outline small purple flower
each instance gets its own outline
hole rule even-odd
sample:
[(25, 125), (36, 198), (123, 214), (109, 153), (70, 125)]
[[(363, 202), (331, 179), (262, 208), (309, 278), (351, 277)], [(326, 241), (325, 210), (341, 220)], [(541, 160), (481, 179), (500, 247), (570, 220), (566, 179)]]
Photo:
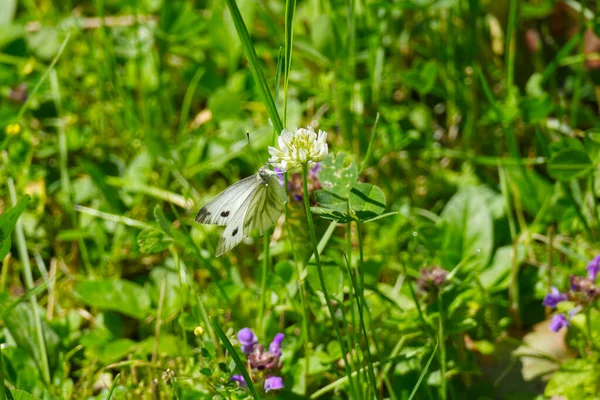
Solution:
[(315, 177), (317, 177), (319, 172), (321, 168), (321, 162), (317, 162), (314, 167), (310, 169), (309, 173), (310, 173)]
[(254, 346), (258, 343), (258, 339), (254, 333), (250, 328), (242, 328), (238, 333), (238, 339), (242, 346), (242, 350), (245, 354), (249, 354), (253, 352)]
[(570, 323), (569, 322), (567, 318), (564, 314), (558, 314), (554, 315), (551, 321), (549, 328), (554, 332), (558, 332), (564, 327), (568, 327)]
[(284, 386), (283, 381), (281, 377), (273, 376), (266, 378), (264, 384), (264, 388), (265, 392), (268, 392), (272, 390), (279, 390), (284, 388)]
[(554, 308), (556, 307), (559, 302), (568, 300), (567, 299), (567, 295), (563, 293), (560, 293), (557, 288), (553, 287), (551, 289), (551, 293), (547, 294), (544, 299), (542, 303), (544, 306), (548, 306)]
[(238, 382), (238, 383), (240, 387), (247, 387), (247, 385), (242, 375), (233, 375), (230, 377), (230, 381)]
[(285, 182), (285, 176), (284, 171), (276, 167), (273, 168), (277, 176), (277, 178), (281, 186), (283, 187)]
[(593, 283), (598, 275), (600, 271), (600, 255), (598, 256), (597, 256), (587, 265), (586, 269), (588, 273), (588, 279)]
[(273, 353), (274, 354), (278, 357), (282, 356), (281, 355), (281, 345), (284, 339), (284, 334), (280, 333), (276, 334), (273, 340), (269, 346), (269, 352)]

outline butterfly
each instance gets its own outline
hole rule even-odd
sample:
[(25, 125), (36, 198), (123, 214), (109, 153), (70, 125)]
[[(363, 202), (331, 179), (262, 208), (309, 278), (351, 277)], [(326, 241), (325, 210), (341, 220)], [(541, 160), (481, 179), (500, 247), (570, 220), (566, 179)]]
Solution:
[(226, 226), (225, 230), (218, 243), (216, 253), (217, 257), (230, 250), (237, 245), (255, 229), (262, 235), (272, 226), (282, 213), (287, 197), (286, 193), (277, 179), (277, 174), (264, 166), (255, 174), (244, 179), (228, 187), (200, 209), (196, 216), (195, 221), (202, 224), (208, 224)]

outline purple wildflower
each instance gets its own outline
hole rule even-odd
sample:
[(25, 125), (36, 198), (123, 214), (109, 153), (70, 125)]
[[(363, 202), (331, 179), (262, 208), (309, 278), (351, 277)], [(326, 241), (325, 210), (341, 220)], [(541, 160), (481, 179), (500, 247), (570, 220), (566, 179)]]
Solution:
[(587, 265), (586, 269), (588, 273), (588, 279), (592, 282), (594, 282), (600, 271), (600, 255), (598, 256), (597, 256)]
[(274, 353), (277, 357), (281, 356), (281, 345), (285, 337), (283, 333), (280, 333), (276, 334), (273, 340), (269, 346), (269, 352)]
[(242, 375), (233, 375), (230, 377), (230, 381), (238, 382), (238, 383), (240, 387), (247, 387), (247, 385)]
[(283, 381), (281, 377), (273, 376), (266, 378), (264, 384), (264, 388), (265, 392), (268, 392), (272, 390), (279, 390), (284, 388), (284, 386)]
[(567, 299), (567, 295), (563, 293), (560, 293), (557, 288), (553, 287), (551, 289), (551, 293), (549, 293), (545, 296), (543, 301), (542, 304), (549, 307), (555, 308), (559, 302), (568, 300)]
[(277, 178), (281, 186), (283, 187), (285, 182), (285, 176), (284, 171), (276, 167), (273, 168), (277, 176)]
[(570, 323), (569, 322), (567, 318), (564, 314), (558, 314), (554, 315), (551, 321), (549, 328), (554, 332), (558, 332), (564, 327), (568, 327)]
[(250, 328), (244, 328), (238, 332), (238, 339), (242, 346), (242, 350), (245, 354), (249, 354), (253, 352), (254, 346), (258, 343), (258, 339), (254, 333)]

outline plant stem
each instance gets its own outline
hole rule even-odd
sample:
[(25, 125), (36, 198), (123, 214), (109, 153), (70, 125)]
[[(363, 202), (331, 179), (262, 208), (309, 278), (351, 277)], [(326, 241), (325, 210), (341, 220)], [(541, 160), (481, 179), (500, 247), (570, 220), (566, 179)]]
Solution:
[[(361, 329), (365, 339), (365, 348), (367, 356), (368, 366), (367, 364), (368, 379), (372, 386), (373, 394), (375, 398), (377, 397), (378, 389), (377, 381), (375, 375), (373, 365), (373, 361), (370, 350), (369, 339), (365, 323), (364, 322), (363, 310), (364, 300), (364, 295), (361, 295), (357, 286), (351, 267), (346, 258), (349, 274), (351, 279), (355, 297), (357, 302), (359, 317)], [(359, 274), (362, 274), (362, 269)], [(361, 244), (359, 240), (359, 242), (359, 247)], [(358, 229), (360, 230), (360, 226)]]
[(438, 293), (439, 331), (440, 360), (441, 368), (441, 399), (444, 400), (447, 398), (447, 392), (446, 369), (446, 354), (445, 343), (444, 320), (445, 316), (443, 300), (442, 293)]
[[(34, 321), (35, 328), (40, 355), (39, 365), (42, 377), (45, 383), (50, 383), (50, 372), (41, 319), (37, 302), (37, 297), (33, 294), (30, 299)], [(32, 290), (34, 287), (33, 277), (27, 249), (26, 242), (21, 219), (16, 221), (15, 231), (18, 253), (22, 263), (25, 283), (28, 290)], [(17, 204), (16, 192), (13, 179), (8, 177), (8, 183), (10, 195), (13, 206)]]
[(260, 327), (261, 336), (265, 336), (265, 326), (264, 317), (266, 308), (267, 296), (267, 276), (269, 264), (270, 252), (270, 233), (271, 229), (267, 229), (264, 236), (264, 244), (263, 259), (261, 277), (261, 290), (260, 292), (261, 302), (258, 316), (257, 327)]
[(4, 379), (3, 358), (3, 354), (4, 344), (0, 344), (0, 400), (5, 400), (7, 399)]
[(364, 297), (364, 249), (361, 225), (359, 221), (356, 221), (358, 243), (359, 249), (359, 267), (358, 269), (360, 281), (360, 290), (358, 294), (357, 300), (359, 300), (359, 315), (364, 337), (365, 337), (366, 348), (369, 364), (369, 373), (373, 382), (375, 392), (374, 395), (377, 396), (377, 386), (369, 344), (369, 339), (363, 317), (363, 309), (365, 310), (370, 321), (372, 322), (371, 314)]
[(303, 195), (310, 238), (313, 250), (319, 280), (325, 299), (326, 305), (328, 309), (337, 338), (341, 348), (344, 365), (350, 384), (354, 399), (359, 399), (360, 397), (356, 395), (354, 384), (351, 373), (348, 357), (348, 353), (344, 344), (341, 333), (336, 321), (335, 315), (327, 288), (325, 282), (317, 243), (316, 236), (312, 214), (310, 206), (309, 194), (307, 180), (308, 170), (308, 166), (304, 165), (302, 168)]

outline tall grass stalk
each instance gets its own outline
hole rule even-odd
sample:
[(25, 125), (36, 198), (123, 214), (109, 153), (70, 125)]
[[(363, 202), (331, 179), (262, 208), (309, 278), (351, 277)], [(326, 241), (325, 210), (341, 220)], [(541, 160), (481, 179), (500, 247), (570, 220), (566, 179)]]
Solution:
[[(371, 385), (373, 392), (373, 396), (377, 398), (378, 388), (377, 381), (374, 370), (372, 356), (370, 350), (369, 337), (364, 320), (363, 310), (364, 304), (364, 292), (360, 294), (360, 290), (357, 286), (357, 283), (347, 258), (346, 259), (346, 263), (351, 280), (355, 298), (356, 299), (359, 316), (360, 325), (365, 341), (365, 349), (367, 357), (368, 365), (367, 364), (368, 379)], [(362, 265), (359, 269), (359, 275), (362, 275)], [(359, 246), (362, 246), (362, 241), (359, 241)], [(357, 227), (360, 231), (360, 226)]]
[(3, 357), (4, 344), (0, 344), (0, 400), (5, 400), (7, 399), (4, 378), (4, 371), (3, 364), (4, 366)]
[(309, 232), (310, 239), (317, 268), (318, 276), (325, 300), (332, 322), (342, 353), (345, 370), (350, 382), (350, 386), (353, 394), (353, 398), (357, 399), (361, 398), (357, 395), (355, 386), (351, 375), (350, 366), (348, 358), (348, 353), (345, 345), (338, 325), (337, 324), (334, 311), (332, 306), (331, 301), (325, 282), (317, 243), (315, 230), (312, 213), (310, 206), (308, 183), (308, 166), (304, 165), (302, 169), (303, 195)]
[[(51, 382), (51, 377), (42, 323), (36, 296), (32, 295), (30, 299), (34, 320), (37, 344), (39, 348), (40, 355), (40, 359), (35, 361), (39, 366), (42, 378), (47, 385)], [(16, 221), (15, 232), (18, 252), (22, 264), (25, 283), (28, 290), (34, 289), (34, 283), (24, 232), (21, 219)], [(17, 197), (14, 182), (12, 178), (8, 178), (8, 184), (11, 200), (14, 207), (17, 203)]]
[(440, 350), (440, 369), (441, 377), (440, 396), (442, 400), (446, 400), (447, 396), (447, 388), (446, 365), (446, 358), (445, 335), (445, 312), (442, 293), (441, 294), (441, 290), (438, 294), (438, 302), (439, 324), (438, 333), (439, 335), (438, 342)]

